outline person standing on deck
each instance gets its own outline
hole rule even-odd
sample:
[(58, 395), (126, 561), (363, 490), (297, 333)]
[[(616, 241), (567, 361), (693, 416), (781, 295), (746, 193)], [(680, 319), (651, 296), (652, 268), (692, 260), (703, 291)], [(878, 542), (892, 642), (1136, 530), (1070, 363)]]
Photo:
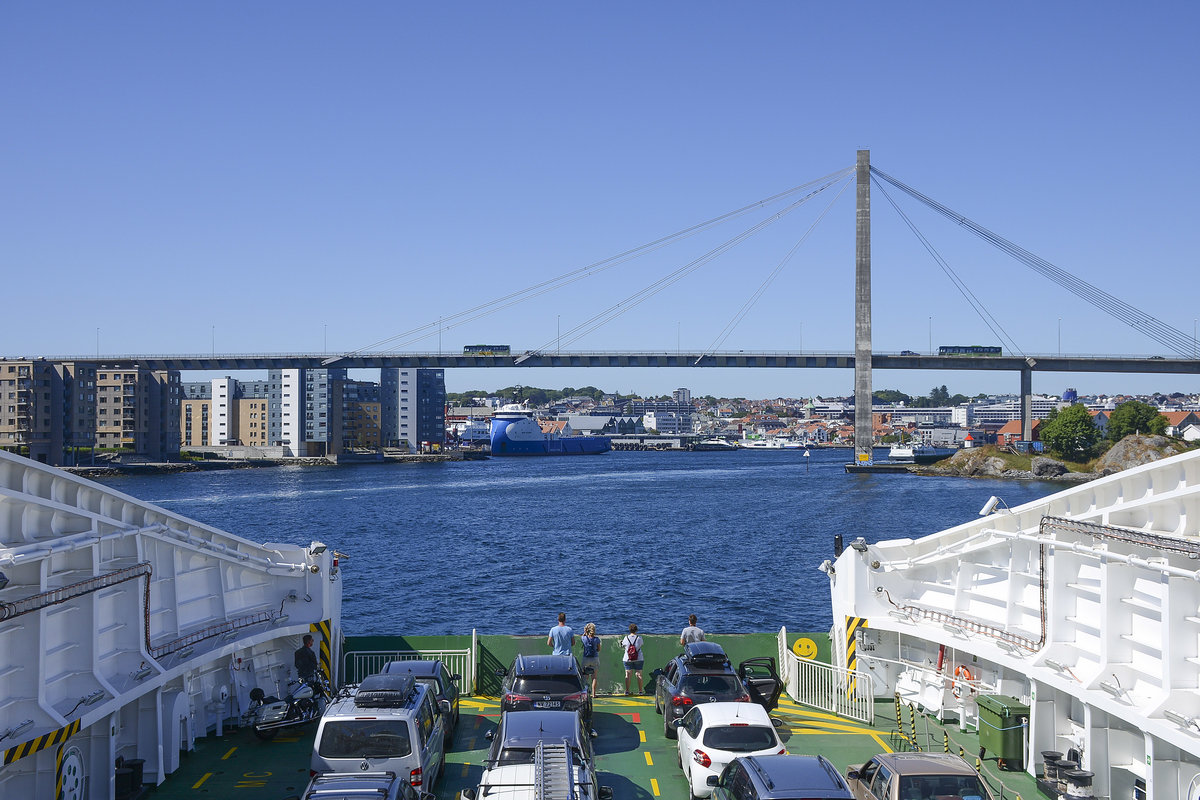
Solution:
[(639, 696), (644, 693), (642, 671), (644, 664), (643, 639), (637, 632), (638, 626), (632, 622), (629, 626), (629, 634), (622, 639), (621, 644), (625, 673), (625, 694), (629, 695), (631, 673), (636, 675), (638, 691)]
[(680, 640), (680, 645), (685, 645), (692, 642), (700, 642), (705, 640), (705, 635), (702, 629), (697, 626), (697, 615), (691, 614), (688, 619), (688, 626), (682, 630)]
[(566, 617), (565, 612), (560, 612), (558, 616), (558, 624), (550, 630), (546, 645), (553, 645), (552, 655), (572, 655), (571, 649), (574, 645), (575, 637), (572, 629), (566, 625)]
[(599, 654), (602, 640), (596, 635), (596, 627), (594, 623), (590, 622), (585, 625), (584, 633), (581, 638), (582, 650), (581, 665), (586, 677), (589, 668), (591, 672), (591, 692), (594, 698), (596, 694), (599, 663)]
[(318, 660), (313, 648), (313, 638), (311, 634), (304, 634), (302, 641), (302, 646), (295, 651), (294, 658), (294, 666), (301, 681), (308, 682), (313, 678), (318, 669)]

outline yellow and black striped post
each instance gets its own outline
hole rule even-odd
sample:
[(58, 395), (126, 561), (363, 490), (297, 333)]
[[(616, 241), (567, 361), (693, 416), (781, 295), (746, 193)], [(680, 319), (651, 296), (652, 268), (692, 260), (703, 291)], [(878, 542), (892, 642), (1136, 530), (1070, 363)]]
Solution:
[(318, 664), (327, 681), (332, 681), (331, 630), (331, 620), (324, 620), (318, 623), (310, 623), (310, 633), (316, 635), (319, 640)]
[(917, 743), (915, 724), (915, 705), (911, 702), (908, 704), (909, 716), (910, 741), (915, 750), (920, 751), (921, 749)]
[(903, 737), (902, 712), (901, 699), (898, 693), (894, 693), (894, 701), (896, 717), (897, 731)]
[(950, 753), (950, 743), (948, 731), (943, 730), (943, 737), (944, 753)]
[(846, 641), (847, 667), (851, 674), (848, 685), (850, 695), (856, 694), (857, 680), (854, 674), (857, 668), (857, 634), (859, 630), (867, 628), (867, 618), (846, 617)]
[(8, 749), (4, 751), (4, 765), (7, 765), (34, 753), (38, 752), (49, 747), (62, 744), (80, 729), (80, 721), (76, 720), (66, 726)]

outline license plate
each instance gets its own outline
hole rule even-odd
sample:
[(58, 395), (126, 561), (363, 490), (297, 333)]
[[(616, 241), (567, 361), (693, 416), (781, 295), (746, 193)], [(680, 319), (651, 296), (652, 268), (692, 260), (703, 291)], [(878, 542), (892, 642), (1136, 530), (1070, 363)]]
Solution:
[(561, 701), (536, 701), (532, 704), (534, 708), (545, 709), (554, 709), (561, 708)]

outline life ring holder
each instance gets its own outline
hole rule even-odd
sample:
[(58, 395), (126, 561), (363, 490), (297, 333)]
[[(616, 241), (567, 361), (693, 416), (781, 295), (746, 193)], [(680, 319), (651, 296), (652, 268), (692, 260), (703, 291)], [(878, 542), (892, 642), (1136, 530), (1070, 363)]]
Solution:
[(968, 694), (974, 694), (977, 690), (969, 683), (974, 680), (974, 676), (968, 667), (964, 665), (960, 665), (955, 668), (952, 693), (955, 698), (961, 700), (963, 696), (963, 684), (966, 684)]

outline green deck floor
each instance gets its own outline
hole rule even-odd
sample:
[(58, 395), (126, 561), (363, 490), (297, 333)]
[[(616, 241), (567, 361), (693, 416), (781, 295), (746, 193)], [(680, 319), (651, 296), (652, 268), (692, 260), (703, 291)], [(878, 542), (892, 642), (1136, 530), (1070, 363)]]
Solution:
[[(196, 750), (185, 757), (180, 768), (150, 794), (155, 798), (237, 798), (275, 800), (302, 793), (308, 781), (308, 767), (315, 725), (296, 736), (281, 736), (271, 742), (258, 741), (248, 729), (227, 732), (225, 736), (196, 740)], [(677, 763), (677, 743), (664, 737), (662, 717), (655, 712), (653, 697), (599, 697), (595, 705), (594, 726), (599, 735), (594, 742), (600, 784), (613, 787), (615, 800), (689, 800), (688, 788)], [(879, 752), (912, 749), (906, 738), (897, 734), (894, 705), (889, 701), (878, 702), (875, 727), (796, 705), (785, 697), (773, 715), (781, 720), (780, 734), (790, 753), (823, 754), (844, 771), (848, 765), (861, 763)], [(461, 789), (478, 784), (488, 743), (483, 735), (497, 724), (499, 713), (497, 698), (471, 697), (462, 700), (460, 723), (437, 794), (439, 800), (456, 800)], [(1038, 796), (1034, 779), (1022, 772), (1001, 771), (994, 757), (982, 761), (982, 772), (999, 797), (1032, 800)], [(943, 750), (943, 729), (948, 732), (954, 753), (961, 745), (972, 764), (978, 751), (978, 736), (960, 732), (953, 724), (946, 730), (931, 719), (927, 724), (932, 747), (925, 747), (926, 720), (920, 713), (916, 718), (917, 743), (924, 749)], [(909, 730), (909, 717), (905, 710), (903, 724)]]

